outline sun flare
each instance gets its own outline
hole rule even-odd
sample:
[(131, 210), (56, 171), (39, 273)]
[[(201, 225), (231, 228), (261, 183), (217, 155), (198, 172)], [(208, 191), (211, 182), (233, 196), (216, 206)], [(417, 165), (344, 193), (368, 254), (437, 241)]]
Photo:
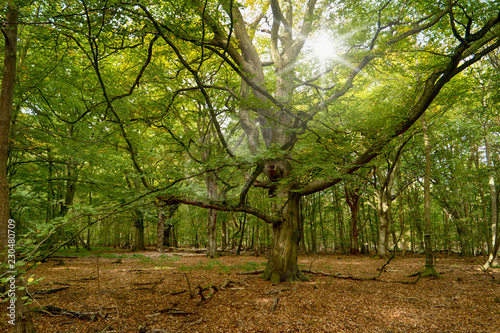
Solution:
[(317, 59), (322, 62), (326, 62), (329, 60), (336, 59), (338, 56), (337, 52), (339, 47), (338, 43), (333, 36), (326, 31), (322, 29), (319, 33), (312, 37), (311, 41), (312, 55)]

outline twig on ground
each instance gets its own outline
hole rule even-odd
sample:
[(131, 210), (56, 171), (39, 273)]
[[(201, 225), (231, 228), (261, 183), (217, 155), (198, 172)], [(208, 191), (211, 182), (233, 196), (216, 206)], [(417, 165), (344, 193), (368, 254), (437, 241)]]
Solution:
[(195, 325), (200, 324), (205, 320), (202, 318), (199, 319), (199, 320), (189, 323), (185, 325), (185, 328), (188, 328)]
[(43, 295), (55, 293), (64, 290), (69, 289), (69, 287), (62, 287), (60, 288), (50, 289), (42, 291), (35, 291), (31, 293), (34, 294), (45, 294)]
[(187, 273), (184, 273), (185, 277), (186, 278), (189, 292), (190, 298), (193, 298), (193, 294), (189, 280)]
[[(91, 312), (85, 313), (74, 311), (64, 309), (57, 307), (53, 306), (48, 306), (43, 307), (43, 308), (38, 310), (38, 312), (48, 314), (51, 316), (57, 316), (64, 315), (80, 319), (87, 319), (91, 321), (95, 320), (96, 313), (95, 312)], [(104, 316), (101, 312), (100, 315), (104, 318), (107, 313)]]
[(187, 315), (191, 315), (196, 314), (196, 313), (184, 311), (176, 308), (167, 308), (160, 310), (149, 316), (154, 316), (161, 313), (166, 313), (166, 314), (182, 316)]

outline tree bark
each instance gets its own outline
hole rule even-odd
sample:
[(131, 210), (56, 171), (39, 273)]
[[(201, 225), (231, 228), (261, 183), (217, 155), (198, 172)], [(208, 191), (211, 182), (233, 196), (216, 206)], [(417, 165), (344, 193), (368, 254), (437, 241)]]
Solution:
[(16, 301), (15, 303), (16, 307), (16, 316), (14, 328), (12, 333), (35, 333), (36, 331), (32, 320), (31, 313), (28, 308), (25, 304), (26, 301), (21, 298), (27, 295), (26, 290), (17, 290)]
[(491, 230), (492, 238), (491, 245), (487, 261), (484, 265), (484, 269), (488, 269), (492, 266), (495, 267), (499, 267), (498, 257), (498, 253), (500, 246), (500, 238), (499, 236), (500, 232), (498, 224), (498, 198), (496, 189), (495, 178), (495, 174), (493, 169), (493, 165), (491, 157), (491, 150), (489, 138), (488, 127), (485, 130), (485, 145), (486, 153), (487, 165), (490, 169), (488, 177), (490, 189), (491, 205)]
[(5, 39), (4, 54), (4, 59), (1, 90), (0, 95), (0, 256), (1, 262), (6, 262), (6, 253), (8, 242), (8, 222), (10, 218), (9, 193), (9, 186), (7, 176), (7, 172), (9, 149), (9, 139), (13, 105), (13, 101), (16, 78), (16, 64), (18, 21), (19, 10), (13, 1), (9, 1), (8, 3), (4, 26), (2, 30)]
[(346, 201), (350, 208), (351, 214), (350, 219), (351, 223), (350, 242), (350, 248), (349, 253), (355, 255), (359, 255), (359, 241), (358, 222), (359, 204), (359, 200), (361, 196), (359, 192), (361, 188), (350, 189), (345, 186), (346, 197)]
[(283, 211), (284, 219), (282, 223), (273, 224), (273, 240), (272, 249), (265, 272), (263, 276), (264, 280), (268, 280), (274, 283), (280, 282), (305, 281), (309, 279), (299, 270), (297, 263), (298, 251), (299, 243), (301, 239), (301, 222), (299, 208), (300, 197), (292, 194), (285, 206)]
[(386, 257), (388, 255), (389, 235), (390, 226), (391, 218), (391, 205), (392, 201), (387, 194), (388, 188), (383, 188), (378, 195), (378, 207), (377, 211), (379, 219), (379, 232), (377, 252), (378, 256), (382, 257)]
[[(16, 77), (17, 44), (18, 34), (18, 23), (19, 9), (14, 1), (8, 1), (5, 22), (1, 30), (5, 39), (4, 54), (4, 59), (1, 90), (0, 95), (0, 262), (7, 262), (8, 226), (10, 217), (9, 192), (9, 186), (7, 178), (7, 171), (9, 151), (9, 142)], [(32, 320), (31, 314), (21, 298), (26, 295), (25, 291), (17, 290), (16, 309), (16, 319), (13, 333), (36, 333)]]
[[(206, 227), (207, 235), (207, 258), (214, 258), (218, 257), (217, 244), (217, 210), (210, 208), (207, 211), (207, 223)], [(215, 175), (212, 174), (205, 177), (205, 180), (209, 199), (216, 199), (218, 195), (217, 192), (217, 187)]]
[(133, 213), (134, 219), (134, 226), (135, 232), (133, 250), (136, 251), (141, 251), (146, 249), (145, 245), (144, 234), (144, 216), (142, 211), (138, 208), (136, 208)]
[(165, 220), (165, 214), (162, 208), (160, 208), (158, 215), (157, 237), (157, 250), (161, 253), (163, 253), (164, 244), (164, 240)]
[(424, 137), (425, 159), (424, 189), (424, 234), (425, 260), (424, 270), (420, 276), (438, 276), (439, 273), (435, 272), (431, 232), (432, 234), (431, 217), (431, 197), (430, 192), (431, 170), (432, 163), (431, 154), (431, 148), (426, 119), (424, 114), (421, 119)]

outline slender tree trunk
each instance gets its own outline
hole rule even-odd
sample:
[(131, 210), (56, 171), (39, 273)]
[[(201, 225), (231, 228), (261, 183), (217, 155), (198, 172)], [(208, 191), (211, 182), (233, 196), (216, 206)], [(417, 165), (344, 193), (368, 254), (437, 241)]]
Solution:
[[(378, 244), (377, 239), (378, 237), (376, 232), (375, 229), (373, 221), (374, 220), (371, 211), (372, 209), (370, 209), (368, 215), (368, 222), (370, 229), (372, 246), (373, 245), (375, 250), (376, 249)], [(377, 216), (377, 212), (373, 209), (375, 212), (373, 213)], [(371, 208), (371, 206), (368, 207)], [(376, 222), (376, 217), (375, 220)]]
[(162, 208), (160, 208), (158, 215), (157, 237), (157, 250), (161, 253), (163, 253), (164, 244), (164, 240), (165, 220), (165, 214)]
[(386, 194), (385, 188), (379, 193), (378, 204), (378, 209), (377, 209), (379, 220), (379, 232), (377, 252), (378, 256), (383, 257), (388, 256), (389, 235), (390, 227), (390, 217), (391, 201)]
[(63, 217), (67, 215), (69, 208), (73, 205), (76, 192), (76, 176), (74, 168), (75, 168), (72, 161), (68, 161), (66, 165), (67, 170), (66, 177), (67, 177), (66, 184), (65, 198), (63, 203), (61, 205), (59, 216)]
[(347, 253), (345, 243), (345, 235), (343, 223), (343, 211), (339, 201), (339, 199), (337, 195), (337, 191), (335, 191), (333, 197), (334, 201), (333, 203), (336, 209), (337, 224), (338, 230), (338, 247), (342, 254), (343, 254)]
[(321, 230), (322, 242), (324, 252), (327, 253), (328, 251), (327, 235), (326, 234), (324, 225), (323, 216), (322, 211), (323, 213), (322, 204), (322, 197), (320, 193), (318, 196), (319, 220)]
[(317, 253), (317, 243), (316, 212), (316, 204), (314, 199), (315, 195), (314, 194), (309, 202), (309, 214), (310, 236), (310, 252), (315, 253)]
[(430, 192), (431, 170), (432, 163), (431, 156), (431, 148), (426, 119), (425, 120), (425, 113), (421, 118), (424, 137), (425, 159), (424, 191), (424, 234), (425, 258), (425, 265), (421, 276), (438, 276), (438, 274), (435, 270), (433, 253), (431, 231), (432, 233), (431, 220), (431, 199)]
[[(301, 233), (303, 236), (300, 242), (300, 249), (302, 252), (303, 253), (308, 253), (307, 240), (307, 236), (306, 229), (303, 223), (302, 223), (300, 227), (301, 229)], [(305, 200), (301, 200), (299, 205), (299, 210), (301, 215), (300, 217), (302, 221), (304, 220), (303, 216), (304, 212), (303, 201)]]
[(227, 216), (226, 216), (222, 219), (221, 220), (221, 238), (222, 240), (221, 247), (224, 251), (228, 246), (229, 239), (228, 236), (228, 231)]
[(345, 188), (346, 194), (346, 200), (350, 208), (351, 213), (350, 218), (351, 223), (350, 236), (350, 254), (357, 255), (359, 254), (359, 239), (358, 224), (359, 202), (360, 196), (359, 192), (360, 188), (352, 189), (348, 189), (347, 187)]
[(177, 248), (179, 247), (178, 242), (178, 228), (176, 227), (177, 223), (174, 221), (172, 221), (171, 236), (171, 243), (173, 247)]
[(446, 255), (449, 255), (451, 251), (451, 244), (450, 233), (449, 220), (449, 216), (448, 212), (444, 209), (443, 210), (443, 222), (444, 236), (445, 238), (444, 243), (444, 247)]
[(240, 255), (243, 241), (244, 236), (245, 232), (246, 222), (247, 218), (247, 214), (245, 212), (244, 214), (243, 221), (241, 227), (241, 233), (239, 242), (237, 250), (237, 255)]
[(485, 139), (485, 143), (487, 163), (488, 166), (491, 170), (488, 177), (489, 181), (491, 202), (491, 228), (492, 232), (491, 250), (489, 253), (488, 259), (484, 266), (485, 269), (489, 269), (491, 266), (495, 267), (499, 266), (498, 257), (498, 253), (500, 246), (500, 232), (498, 224), (498, 200), (495, 181), (495, 174), (493, 169), (493, 165), (491, 157), (491, 149), (490, 145), (488, 129), (486, 127)]
[(400, 226), (400, 236), (402, 247), (402, 256), (405, 257), (407, 248), (406, 243), (405, 231), (405, 227), (403, 211), (403, 196), (402, 194), (399, 198), (399, 205), (398, 214)]
[[(218, 257), (217, 246), (217, 228), (216, 230), (217, 222), (217, 210), (213, 209), (208, 209), (207, 214), (207, 225), (206, 229), (207, 233), (207, 258), (214, 258)], [(208, 175), (205, 179), (208, 195), (210, 199), (215, 199), (217, 196), (217, 187), (215, 175)]]

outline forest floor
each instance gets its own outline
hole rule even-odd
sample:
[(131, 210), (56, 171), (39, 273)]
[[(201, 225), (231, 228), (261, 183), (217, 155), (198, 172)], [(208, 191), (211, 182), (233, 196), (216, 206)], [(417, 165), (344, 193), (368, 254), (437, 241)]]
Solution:
[[(178, 332), (500, 332), (500, 270), (493, 270), (489, 276), (478, 268), (482, 258), (461, 259), (456, 257), (437, 256), (436, 268), (442, 278), (424, 278), (413, 284), (417, 278), (407, 276), (419, 271), (425, 260), (420, 256), (395, 257), (376, 280), (368, 280), (378, 275), (386, 260), (365, 256), (350, 256), (333, 254), (300, 255), (299, 264), (302, 269), (329, 274), (305, 274), (310, 278), (310, 282), (270, 284), (251, 272), (265, 268), (266, 256), (241, 255), (224, 255), (214, 260), (206, 259), (203, 254), (184, 251), (161, 254), (153, 251), (135, 253), (114, 251), (83, 257), (76, 256), (52, 258), (31, 271), (35, 278), (45, 278), (27, 289), (36, 299), (30, 306), (37, 332), (147, 332), (151, 333)], [(8, 331), (4, 328), (5, 306), (1, 308), (0, 331)], [(203, 292), (204, 301), (200, 295), (201, 288)], [(187, 281), (191, 289), (191, 298)]]

